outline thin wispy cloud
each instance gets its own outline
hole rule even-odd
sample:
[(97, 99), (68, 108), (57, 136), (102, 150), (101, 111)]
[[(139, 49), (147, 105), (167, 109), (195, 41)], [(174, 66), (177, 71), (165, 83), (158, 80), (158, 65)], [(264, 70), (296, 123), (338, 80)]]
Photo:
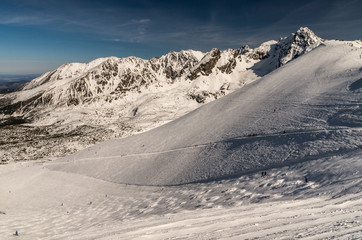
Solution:
[(53, 22), (55, 22), (55, 19), (51, 17), (47, 18), (41, 18), (37, 16), (9, 16), (4, 15), (0, 16), (0, 24), (5, 25), (18, 25), (23, 26), (34, 25), (44, 26)]
[(79, 0), (49, 0), (45, 2), (41, 0), (0, 0), (0, 30), (2, 34), (0, 41), (0, 59), (10, 58), (14, 55), (30, 59), (34, 56), (39, 56), (43, 59), (49, 59), (60, 64), (66, 61), (89, 61), (95, 58), (113, 55), (122, 56), (135, 55), (144, 58), (149, 58), (162, 55), (172, 50), (192, 49), (204, 51), (208, 51), (214, 47), (223, 49), (228, 48), (236, 48), (246, 44), (256, 46), (267, 40), (277, 40), (281, 37), (287, 36), (302, 26), (309, 27), (323, 38), (337, 38), (350, 39), (361, 38), (358, 30), (362, 24), (362, 18), (359, 12), (362, 7), (362, 1), (356, 0), (310, 0), (298, 1), (276, 0), (272, 1), (262, 0), (249, 1), (231, 0), (220, 1), (212, 0), (196, 0), (174, 1), (152, 0), (97, 0), (93, 1)]
[[(80, 9), (79, 6), (68, 6), (65, 4), (58, 3), (51, 1), (50, 7), (44, 7), (47, 5), (42, 2), (32, 1), (29, 3), (34, 7), (29, 9), (27, 4), (26, 6), (18, 4), (17, 11), (13, 12), (0, 11), (0, 24), (7, 25), (28, 26), (26, 25), (40, 26), (55, 31), (89, 34), (89, 36), (108, 36), (121, 41), (126, 41), (133, 42), (142, 40), (143, 36), (146, 32), (147, 28), (151, 21), (149, 18), (135, 18), (133, 13), (129, 13), (129, 9), (120, 7), (114, 9), (106, 8), (90, 8)], [(102, 37), (98, 37), (98, 39), (102, 39)]]

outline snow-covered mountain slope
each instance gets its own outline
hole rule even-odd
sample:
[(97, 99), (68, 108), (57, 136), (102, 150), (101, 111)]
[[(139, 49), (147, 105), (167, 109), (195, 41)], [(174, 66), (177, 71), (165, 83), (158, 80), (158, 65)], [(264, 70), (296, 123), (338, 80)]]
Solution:
[[(146, 185), (174, 185), (228, 177), (273, 166), (327, 156), (336, 152), (357, 150), (362, 147), (361, 134), (362, 121), (360, 107), (362, 96), (358, 91), (362, 77), (362, 45), (360, 41), (352, 42), (327, 41), (317, 48), (258, 80), (222, 98), (205, 105), (178, 119), (153, 130), (127, 138), (107, 141), (66, 157), (52, 165), (50, 169), (77, 173), (113, 182)], [(218, 51), (213, 51), (212, 58)]]
[[(8, 143), (0, 147), (4, 161), (45, 158), (67, 154), (100, 141), (127, 136), (148, 130), (178, 118), (204, 104), (230, 93), (270, 72), (318, 46), (324, 41), (307, 28), (301, 28), (295, 33), (279, 41), (270, 41), (253, 50), (246, 46), (239, 49), (229, 49), (225, 50), (213, 49), (206, 54), (191, 50), (169, 53), (159, 58), (146, 60), (134, 57), (122, 58), (113, 57), (97, 59), (89, 63), (76, 63), (66, 64), (29, 82), (22, 91), (0, 96), (0, 125), (6, 125), (1, 142)], [(8, 132), (16, 133), (21, 139), (7, 139)], [(26, 127), (12, 127), (12, 123), (27, 123)], [(25, 134), (30, 139), (22, 139)]]
[[(329, 157), (263, 170), (267, 172), (266, 177), (261, 177), (260, 172), (246, 174), (237, 178), (205, 183), (163, 187), (135, 186), (109, 182), (76, 174), (48, 170), (46, 166), (54, 163), (32, 162), (22, 162), (0, 165), (0, 239), (12, 239), (19, 238), (25, 240), (75, 239), (79, 240), (98, 239), (108, 240), (115, 239), (295, 239), (362, 239), (362, 194), (361, 183), (362, 162), (361, 149), (350, 153), (339, 152)], [(308, 183), (304, 181), (304, 176), (308, 177)], [(19, 234), (18, 238), (14, 236), (16, 230)]]

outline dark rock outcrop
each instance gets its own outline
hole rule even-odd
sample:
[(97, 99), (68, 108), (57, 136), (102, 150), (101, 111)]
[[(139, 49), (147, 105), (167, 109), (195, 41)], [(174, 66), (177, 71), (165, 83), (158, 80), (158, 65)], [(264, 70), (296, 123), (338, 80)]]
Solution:
[(205, 56), (200, 62), (199, 64), (195, 66), (195, 68), (191, 70), (191, 74), (187, 77), (191, 80), (192, 80), (196, 79), (199, 75), (200, 74), (206, 76), (210, 75), (212, 72), (217, 62), (220, 58), (221, 57), (221, 53), (219, 49), (215, 48), (205, 55)]

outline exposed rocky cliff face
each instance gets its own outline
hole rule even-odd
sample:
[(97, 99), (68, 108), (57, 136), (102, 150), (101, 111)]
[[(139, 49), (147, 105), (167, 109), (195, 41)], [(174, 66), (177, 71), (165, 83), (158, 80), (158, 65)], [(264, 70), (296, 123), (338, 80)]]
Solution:
[(172, 81), (183, 76), (186, 72), (186, 75), (194, 65), (195, 66), (200, 60), (203, 55), (203, 53), (190, 50), (186, 51), (176, 52), (172, 51), (165, 55), (160, 58), (155, 58), (151, 59), (152, 69), (156, 71), (157, 73), (165, 75), (167, 79), (171, 79)]
[(261, 60), (268, 59), (268, 62), (272, 64), (275, 69), (285, 64), (303, 54), (308, 52), (317, 47), (324, 41), (309, 29), (305, 27), (300, 29), (296, 32), (287, 37), (283, 38), (277, 42), (273, 40), (261, 44), (258, 48), (252, 49), (247, 45), (240, 48), (240, 52), (245, 55), (252, 59), (257, 60)]
[(188, 78), (192, 80), (196, 79), (197, 78), (201, 75), (206, 76), (210, 75), (215, 67), (216, 63), (217, 63), (221, 56), (221, 53), (219, 49), (215, 48), (214, 48), (202, 58), (202, 60), (192, 69), (190, 75), (188, 75)]
[(278, 62), (279, 66), (283, 65), (292, 60), (303, 54), (308, 52), (317, 47), (318, 47), (324, 40), (315, 35), (312, 31), (305, 27), (306, 28), (300, 28), (297, 32), (282, 40), (276, 45), (275, 51), (277, 56), (279, 60)]

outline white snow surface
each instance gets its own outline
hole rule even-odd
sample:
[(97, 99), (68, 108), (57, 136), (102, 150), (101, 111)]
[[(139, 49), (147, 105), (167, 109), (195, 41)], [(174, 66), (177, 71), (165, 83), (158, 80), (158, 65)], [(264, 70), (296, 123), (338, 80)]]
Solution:
[(178, 119), (153, 130), (127, 138), (103, 142), (54, 162), (50, 169), (76, 173), (112, 182), (142, 185), (175, 185), (194, 182), (200, 182), (234, 176), (268, 167), (288, 164), (308, 159), (314, 159), (341, 151), (352, 151), (361, 147), (361, 94), (350, 90), (349, 86), (362, 78), (360, 53), (361, 49), (343, 42), (330, 41), (266, 76), (218, 100), (205, 105)]
[[(362, 140), (361, 130), (362, 46), (361, 42), (326, 41), (317, 48), (269, 74), (224, 97), (210, 103), (172, 122), (147, 132), (123, 139), (104, 142), (62, 159), (52, 161), (13, 162), (0, 166), (0, 239), (104, 239), (351, 239), (362, 239)], [(266, 171), (268, 175), (261, 177), (261, 171)], [(13, 236), (17, 230), (20, 236)]]
[[(0, 167), (0, 239), (22, 239), (26, 240), (41, 239), (101, 239), (105, 240), (118, 239), (336, 239), (362, 239), (362, 199), (361, 184), (362, 162), (361, 149), (349, 153), (337, 152), (333, 156), (292, 164), (288, 166), (266, 169), (267, 177), (261, 177), (259, 172), (251, 173), (236, 178), (210, 182), (167, 187), (126, 185), (114, 183), (67, 172), (51, 171), (46, 167), (53, 163), (35, 162), (12, 163)], [(308, 176), (309, 182), (305, 183), (304, 176)], [(16, 230), (20, 236), (13, 236)]]

